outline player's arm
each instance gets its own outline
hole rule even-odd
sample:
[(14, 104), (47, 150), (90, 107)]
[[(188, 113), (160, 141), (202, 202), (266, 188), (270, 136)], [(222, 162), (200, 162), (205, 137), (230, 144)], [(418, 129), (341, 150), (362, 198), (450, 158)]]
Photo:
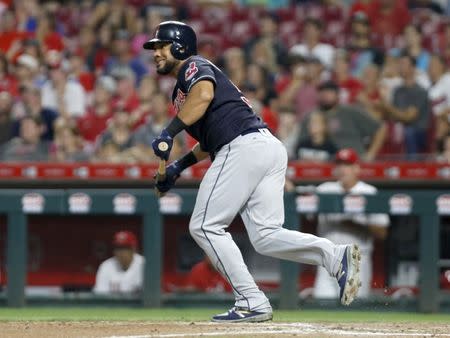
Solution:
[(201, 80), (193, 85), (189, 92), (183, 105), (179, 113), (178, 114), (178, 118), (181, 119), (186, 126), (190, 126), (199, 120), (205, 113), (207, 109), (214, 97), (214, 85), (212, 81), (206, 80)]
[[(199, 120), (203, 116), (214, 97), (214, 83), (208, 80), (200, 80), (192, 85), (181, 109), (168, 125), (162, 132), (160, 136), (153, 141), (152, 146), (156, 155), (161, 158), (166, 160), (168, 159), (173, 142), (173, 138), (182, 131)], [(165, 144), (162, 148), (160, 146), (161, 142)]]
[(214, 96), (214, 84), (208, 80), (201, 80), (192, 86), (181, 109), (175, 117), (174, 117), (165, 130), (166, 130), (169, 136), (173, 138), (175, 136), (183, 130), (196, 122), (204, 115)]
[(181, 175), (182, 171), (198, 162), (203, 160), (208, 157), (209, 157), (209, 153), (203, 151), (198, 143), (192, 148), (192, 149), (189, 153), (171, 163), (166, 169), (165, 180), (161, 181), (157, 180), (156, 185), (157, 190), (161, 193), (164, 193), (170, 190), (174, 185), (176, 181)]
[(410, 123), (415, 121), (418, 117), (419, 112), (417, 108), (413, 106), (409, 106), (408, 108), (402, 110), (390, 104), (386, 103), (384, 106), (384, 108), (387, 112), (391, 118), (397, 121), (405, 123)]
[(192, 148), (192, 152), (197, 160), (197, 162), (201, 161), (209, 157), (209, 153), (202, 150), (199, 143), (198, 143)]

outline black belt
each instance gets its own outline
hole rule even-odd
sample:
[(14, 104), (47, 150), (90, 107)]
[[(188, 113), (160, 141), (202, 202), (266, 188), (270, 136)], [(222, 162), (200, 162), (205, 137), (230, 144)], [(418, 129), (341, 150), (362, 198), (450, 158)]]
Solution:
[[(266, 129), (269, 130), (266, 128), (249, 128), (240, 133), (239, 135), (242, 136), (252, 133), (258, 132), (262, 129)], [(218, 146), (216, 150), (215, 151), (211, 153), (212, 157), (212, 160), (224, 145), (223, 143), (222, 145)]]
[(261, 131), (259, 130), (262, 129), (268, 129), (266, 128), (250, 128), (246, 130), (245, 130), (239, 134), (242, 136), (252, 133)]

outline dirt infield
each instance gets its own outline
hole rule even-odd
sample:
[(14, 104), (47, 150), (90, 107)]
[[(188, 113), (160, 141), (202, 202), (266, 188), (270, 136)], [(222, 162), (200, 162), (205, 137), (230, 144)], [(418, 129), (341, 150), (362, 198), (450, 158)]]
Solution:
[(177, 337), (285, 337), (416, 337), (450, 337), (450, 323), (442, 324), (416, 323), (347, 323), (338, 325), (327, 323), (292, 323), (234, 324), (217, 324), (205, 322), (175, 322), (166, 323), (160, 322), (156, 323), (139, 321), (133, 322), (102, 321), (98, 322), (91, 321), (75, 322), (45, 321), (30, 322), (22, 321), (20, 322), (0, 322), (0, 337), (17, 338), (25, 338), (29, 337), (38, 338), (100, 338), (145, 338), (158, 337), (162, 338)]

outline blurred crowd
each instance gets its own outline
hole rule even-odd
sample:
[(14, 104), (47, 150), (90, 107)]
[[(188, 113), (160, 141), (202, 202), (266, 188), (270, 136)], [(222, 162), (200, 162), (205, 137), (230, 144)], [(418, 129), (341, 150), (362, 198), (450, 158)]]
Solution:
[[(77, 161), (120, 163), (142, 163), (156, 161), (150, 143), (174, 114), (170, 99), (174, 80), (156, 75), (151, 52), (142, 49), (142, 44), (151, 37), (157, 25), (163, 20), (176, 19), (191, 24), (198, 34), (199, 53), (221, 67), (248, 98), (254, 110), (284, 143), (292, 160), (327, 161), (341, 148), (352, 147), (365, 160), (433, 160), (450, 162), (450, 26), (447, 1), (417, 0), (387, 0), (207, 1), (86, 0), (74, 1), (0, 0), (0, 159), (4, 161)], [(171, 156), (175, 159), (195, 143), (188, 135), (182, 135), (176, 141)]]

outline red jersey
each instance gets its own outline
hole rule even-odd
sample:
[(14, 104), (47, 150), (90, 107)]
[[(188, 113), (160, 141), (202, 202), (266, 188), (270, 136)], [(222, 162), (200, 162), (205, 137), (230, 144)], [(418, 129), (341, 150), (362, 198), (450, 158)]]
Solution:
[(130, 113), (132, 112), (139, 107), (140, 103), (139, 98), (136, 93), (134, 93), (124, 101), (121, 97), (116, 97), (113, 101), (113, 109), (116, 110), (122, 110), (127, 112)]
[(231, 292), (232, 290), (230, 284), (215, 270), (203, 260), (195, 265), (192, 269), (187, 279), (189, 286), (193, 286), (199, 291), (222, 291)]
[(342, 99), (344, 104), (351, 104), (355, 103), (357, 97), (363, 88), (363, 84), (357, 79), (352, 77), (348, 77), (345, 81), (339, 82), (339, 86), (343, 95)]
[(373, 0), (370, 5), (368, 11), (369, 18), (373, 32), (379, 35), (379, 36), (390, 35), (396, 36), (401, 34), (406, 26), (408, 25), (411, 20), (411, 17), (407, 7), (404, 1), (393, 1), (394, 6), (391, 10), (387, 12), (383, 11), (379, 0)]
[(100, 116), (96, 115), (93, 108), (89, 108), (86, 113), (86, 115), (79, 118), (77, 122), (80, 133), (84, 139), (90, 142), (95, 142), (96, 138), (105, 130), (107, 126), (107, 122), (112, 116), (112, 110), (107, 114)]

